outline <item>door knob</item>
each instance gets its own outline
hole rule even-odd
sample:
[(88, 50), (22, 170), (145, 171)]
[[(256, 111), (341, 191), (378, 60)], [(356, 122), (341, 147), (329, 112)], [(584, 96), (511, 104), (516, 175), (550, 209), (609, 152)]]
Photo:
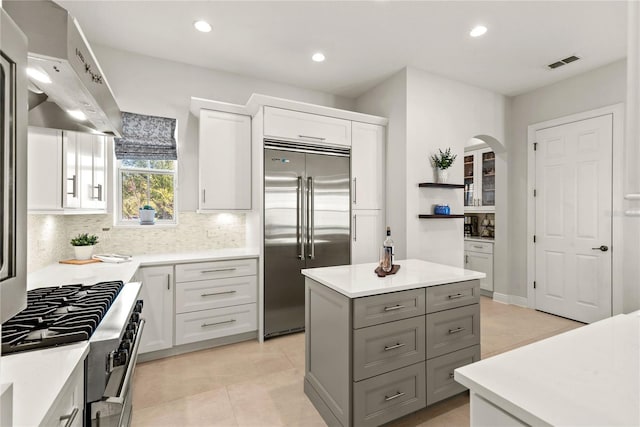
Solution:
[(601, 247), (592, 248), (592, 250), (599, 250), (603, 252), (609, 251), (608, 250), (608, 246), (604, 245), (599, 246)]

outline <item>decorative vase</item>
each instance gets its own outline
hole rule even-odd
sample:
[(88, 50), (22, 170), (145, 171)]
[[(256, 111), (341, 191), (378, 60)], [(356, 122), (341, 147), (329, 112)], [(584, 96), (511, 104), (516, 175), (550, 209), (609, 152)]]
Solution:
[(153, 209), (141, 209), (140, 208), (139, 213), (140, 224), (145, 225), (150, 225), (155, 223), (155, 215), (156, 211)]
[(437, 179), (438, 183), (447, 183), (448, 181), (448, 169), (442, 169), (438, 168), (437, 171)]
[(87, 260), (91, 259), (93, 253), (94, 247), (93, 245), (89, 245), (87, 246), (74, 246), (75, 258), (77, 260)]

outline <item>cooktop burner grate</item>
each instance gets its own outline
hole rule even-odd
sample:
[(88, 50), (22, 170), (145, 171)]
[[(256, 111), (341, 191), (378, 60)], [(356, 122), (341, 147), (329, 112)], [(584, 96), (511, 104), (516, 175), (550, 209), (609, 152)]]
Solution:
[(79, 285), (68, 285), (57, 287), (41, 288), (29, 291), (27, 295), (27, 308), (5, 322), (2, 326), (2, 355), (23, 351), (44, 348), (86, 340), (91, 336), (115, 299), (124, 285), (120, 280), (115, 282), (104, 282), (89, 286)]

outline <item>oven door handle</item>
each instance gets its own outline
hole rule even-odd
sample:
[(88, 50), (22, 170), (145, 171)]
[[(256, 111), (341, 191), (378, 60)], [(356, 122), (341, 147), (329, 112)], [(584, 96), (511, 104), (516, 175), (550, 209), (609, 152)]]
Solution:
[(138, 329), (136, 334), (136, 338), (130, 354), (133, 355), (129, 361), (119, 392), (117, 396), (109, 397), (105, 399), (106, 402), (111, 403), (124, 404), (129, 389), (129, 385), (132, 380), (137, 360), (138, 350), (141, 340), (144, 326), (146, 322), (144, 318), (140, 318)]

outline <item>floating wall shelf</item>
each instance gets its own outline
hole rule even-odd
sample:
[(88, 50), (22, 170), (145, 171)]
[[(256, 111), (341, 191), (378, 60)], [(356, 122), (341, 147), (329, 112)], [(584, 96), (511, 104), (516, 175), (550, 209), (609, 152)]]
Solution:
[(432, 214), (428, 215), (420, 214), (419, 217), (421, 219), (443, 219), (460, 218), (464, 218), (464, 215), (434, 215)]
[(451, 188), (454, 189), (462, 189), (464, 188), (464, 184), (458, 184), (438, 183), (419, 183), (418, 185), (423, 188), (426, 187)]

